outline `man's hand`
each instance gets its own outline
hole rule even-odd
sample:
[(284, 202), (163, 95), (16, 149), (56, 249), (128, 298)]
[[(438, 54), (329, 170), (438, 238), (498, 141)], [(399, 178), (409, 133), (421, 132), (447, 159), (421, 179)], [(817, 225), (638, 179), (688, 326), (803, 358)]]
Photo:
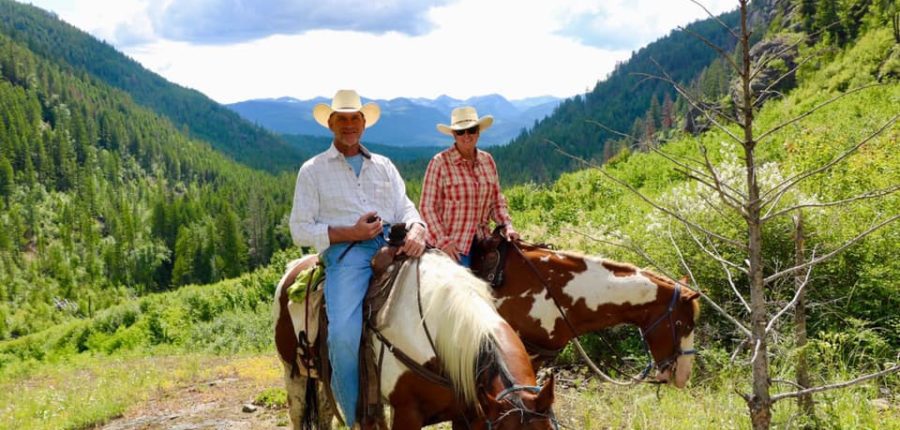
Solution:
[(504, 227), (504, 235), (507, 239), (509, 241), (515, 241), (520, 239), (520, 235), (518, 233), (511, 225), (508, 225)]
[(364, 214), (359, 218), (354, 226), (353, 225), (354, 232), (357, 237), (355, 240), (362, 241), (372, 239), (383, 232), (382, 222), (380, 217), (378, 217), (376, 212), (372, 211)]
[(399, 252), (399, 254), (405, 254), (411, 257), (419, 257), (424, 253), (425, 247), (425, 229), (420, 223), (413, 223), (411, 228), (407, 232), (404, 243)]

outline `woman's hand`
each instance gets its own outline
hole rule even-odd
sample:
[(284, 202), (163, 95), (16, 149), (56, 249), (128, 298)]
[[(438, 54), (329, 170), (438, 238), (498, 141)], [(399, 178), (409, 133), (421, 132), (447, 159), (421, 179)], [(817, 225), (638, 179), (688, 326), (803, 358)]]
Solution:
[(520, 239), (520, 235), (518, 233), (511, 225), (508, 225), (504, 227), (504, 235), (507, 239), (509, 241), (515, 241)]
[(413, 223), (411, 228), (408, 231), (404, 239), (404, 243), (399, 252), (401, 254), (405, 254), (411, 257), (419, 257), (424, 253), (425, 247), (425, 229), (420, 223)]
[(459, 256), (454, 243), (451, 242), (444, 246), (445, 247), (440, 248), (442, 252), (443, 252), (449, 256), (455, 261), (459, 262)]

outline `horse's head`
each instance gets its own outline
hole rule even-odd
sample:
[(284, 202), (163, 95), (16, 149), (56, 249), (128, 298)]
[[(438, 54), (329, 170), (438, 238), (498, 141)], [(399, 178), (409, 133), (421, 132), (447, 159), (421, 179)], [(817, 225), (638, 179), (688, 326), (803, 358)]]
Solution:
[(690, 378), (695, 353), (694, 344), (694, 331), (699, 314), (699, 294), (682, 286), (687, 284), (685, 279), (677, 283), (654, 274), (644, 272), (648, 277), (660, 287), (660, 291), (666, 291), (667, 295), (660, 295), (657, 306), (658, 312), (649, 315), (647, 321), (641, 325), (641, 332), (650, 350), (657, 368), (656, 379), (660, 382), (673, 384), (682, 389)]
[(558, 430), (558, 424), (552, 409), (552, 404), (554, 400), (554, 378), (552, 375), (541, 387), (513, 385), (506, 388), (495, 394), (485, 394), (484, 411), (488, 429), (507, 430), (525, 429), (532, 430)]

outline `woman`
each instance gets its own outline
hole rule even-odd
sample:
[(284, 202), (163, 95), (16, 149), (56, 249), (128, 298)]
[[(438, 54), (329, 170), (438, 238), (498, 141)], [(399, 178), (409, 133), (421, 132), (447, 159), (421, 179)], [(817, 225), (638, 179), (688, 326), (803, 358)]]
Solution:
[(471, 251), (477, 237), (484, 237), (490, 233), (489, 219), (500, 225), (505, 225), (504, 234), (510, 240), (518, 239), (519, 235), (512, 227), (505, 197), (501, 194), (496, 166), (490, 154), (476, 148), (480, 133), (492, 125), (494, 119), (489, 115), (479, 118), (474, 107), (460, 107), (451, 111), (451, 125), (437, 124), (438, 131), (453, 137), (455, 141), (452, 147), (435, 155), (428, 166), (423, 182), (420, 206), (420, 213), (429, 226), (427, 240), (429, 244), (441, 250), (466, 267), (470, 267)]

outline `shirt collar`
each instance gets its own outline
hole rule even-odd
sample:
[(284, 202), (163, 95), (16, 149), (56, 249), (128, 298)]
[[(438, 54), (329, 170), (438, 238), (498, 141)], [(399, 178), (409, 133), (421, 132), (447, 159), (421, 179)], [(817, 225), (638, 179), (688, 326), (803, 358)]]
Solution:
[[(326, 158), (330, 159), (334, 159), (339, 157), (343, 157), (343, 154), (336, 149), (334, 142), (333, 141), (331, 145), (326, 152)], [(364, 159), (371, 160), (371, 155), (370, 151), (361, 144), (360, 145), (360, 149), (359, 154), (363, 156)]]
[[(450, 160), (453, 164), (462, 164), (468, 161), (461, 155), (454, 142), (453, 146), (449, 152)], [(482, 157), (482, 151), (476, 147), (475, 150), (476, 155), (474, 161), (477, 165)]]

